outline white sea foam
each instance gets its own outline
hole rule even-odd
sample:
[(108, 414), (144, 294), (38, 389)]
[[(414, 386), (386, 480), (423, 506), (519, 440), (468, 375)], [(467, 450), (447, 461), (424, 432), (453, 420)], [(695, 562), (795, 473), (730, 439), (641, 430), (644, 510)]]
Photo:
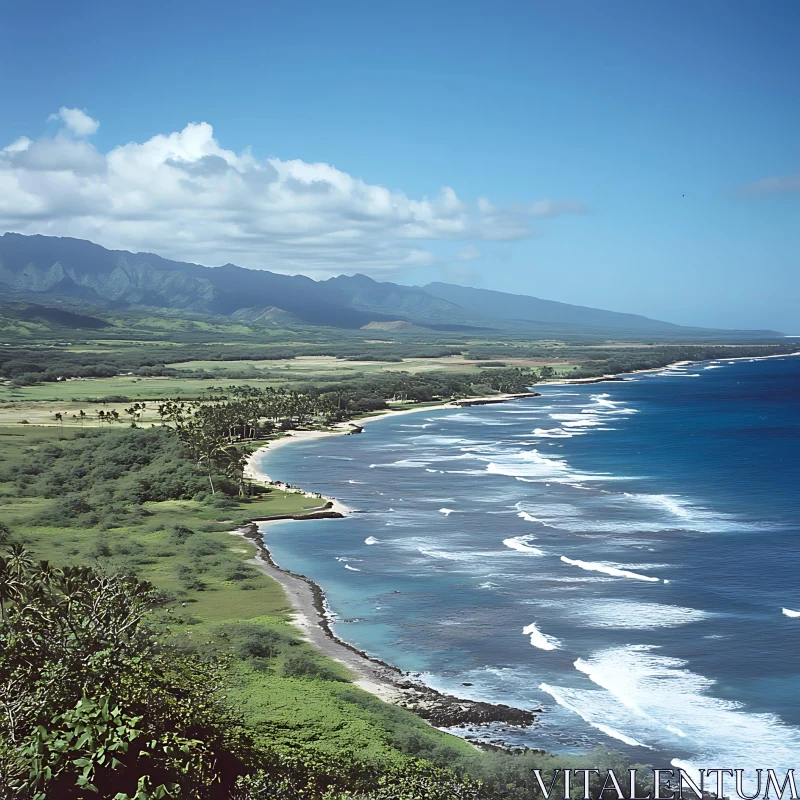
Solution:
[[(549, 528), (557, 529), (557, 526), (548, 523), (528, 511), (531, 507), (531, 506), (521, 501), (514, 504), (514, 508), (518, 511), (517, 516), (528, 522), (536, 523)], [(554, 504), (550, 507), (546, 507), (548, 512), (551, 508), (557, 509), (565, 507), (562, 505)], [(538, 507), (534, 506), (533, 508), (538, 511)], [(572, 506), (567, 506), (567, 508), (572, 508)]]
[(483, 444), (481, 441), (474, 440), (461, 437), (438, 435), (430, 434), (425, 434), (412, 437), (413, 442), (417, 444), (425, 445), (433, 447), (445, 447), (455, 445), (461, 445), (471, 446)]
[(498, 552), (472, 551), (449, 551), (440, 549), (434, 546), (427, 545), (415, 548), (421, 555), (439, 560), (458, 562), (472, 565), (475, 567), (481, 566), (486, 567), (485, 562), (490, 558), (498, 556)]
[(613, 565), (600, 562), (590, 562), (572, 559), (561, 555), (560, 560), (565, 563), (578, 567), (587, 571), (594, 571), (604, 573), (614, 577), (628, 578), (651, 582), (660, 582), (659, 578), (640, 574), (632, 571), (621, 569)]
[(585, 712), (579, 703), (574, 702), (571, 693), (545, 683), (540, 683), (539, 688), (552, 696), (557, 703), (575, 713), (582, 718), (588, 723), (608, 736), (631, 746), (644, 747), (648, 749), (652, 748), (602, 722), (598, 722)]
[(372, 536), (370, 536), (365, 539), (365, 544), (369, 545), (373, 545), (381, 543), (378, 539)]
[(413, 459), (402, 459), (388, 463), (376, 463), (368, 465), (370, 469), (377, 468), (421, 468), (426, 466), (431, 462), (426, 460), (421, 460), (411, 458)]
[(691, 504), (675, 495), (657, 494), (633, 493), (624, 493), (624, 497), (639, 503), (665, 510), (674, 515), (683, 519), (691, 519), (699, 510), (691, 506)]
[(601, 583), (605, 582), (610, 583), (614, 581), (615, 579), (611, 577), (587, 576), (567, 576), (546, 575), (542, 576), (539, 576), (539, 579), (557, 583), (593, 583), (591, 582)]
[(361, 571), (360, 569), (353, 567), (348, 564), (346, 564), (344, 565), (345, 569), (352, 571)]
[(571, 438), (580, 435), (585, 435), (585, 431), (568, 431), (561, 427), (556, 427), (554, 428), (536, 428), (532, 431), (532, 435), (541, 438)]
[(363, 482), (356, 480), (352, 479), (348, 479), (346, 482), (349, 484), (363, 484)]
[(618, 412), (619, 402), (615, 401), (609, 400), (610, 395), (606, 394), (596, 395), (592, 397), (595, 405), (600, 406), (604, 409), (614, 410), (614, 412)]
[(530, 539), (534, 539), (537, 538), (531, 535), (523, 536), (505, 539), (503, 540), (503, 544), (507, 547), (516, 551), (541, 556), (545, 555), (544, 551), (537, 547), (531, 546), (527, 543)]
[(454, 513), (454, 509), (444, 508), (440, 508), (438, 511), (446, 516), (448, 516), (453, 513)]
[(800, 611), (792, 610), (784, 607), (782, 610), (783, 615), (794, 618), (800, 617)]
[(545, 454), (536, 449), (526, 450), (512, 450), (495, 448), (494, 452), (482, 458), (489, 461), (485, 472), (492, 474), (503, 475), (533, 482), (573, 483), (577, 481), (596, 480), (614, 480), (613, 476), (603, 474), (585, 473), (572, 469), (565, 460), (555, 455)]
[[(713, 511), (694, 504), (689, 500), (676, 495), (637, 493), (623, 493), (622, 497), (626, 500), (663, 512), (680, 521), (679, 528), (693, 530), (705, 533), (719, 533), (728, 531), (735, 522), (737, 530), (763, 530), (772, 528), (773, 524), (768, 522), (748, 522), (736, 519), (732, 514), (720, 511)], [(664, 518), (659, 522), (648, 520), (642, 527), (651, 530), (663, 530), (672, 527)]]
[(562, 644), (560, 640), (555, 637), (544, 633), (540, 631), (535, 623), (531, 623), (522, 629), (522, 634), (529, 635), (531, 645), (543, 650), (551, 650), (560, 649)]
[(576, 608), (572, 605), (566, 608), (569, 614), (588, 626), (594, 628), (609, 628), (629, 630), (651, 630), (676, 627), (701, 621), (712, 616), (708, 612), (686, 607), (650, 602), (611, 599), (593, 602)]
[[(777, 715), (747, 712), (741, 704), (713, 696), (714, 681), (687, 669), (686, 662), (660, 653), (652, 646), (628, 645), (605, 649), (575, 663), (576, 669), (597, 688), (587, 689), (543, 684), (540, 688), (547, 692), (561, 705), (573, 711), (594, 727), (623, 741), (630, 739), (643, 745), (665, 751), (677, 749), (694, 753), (694, 757), (685, 765), (706, 767), (710, 764), (732, 764), (750, 771), (767, 763), (778, 772), (796, 766), (796, 758), (800, 748), (800, 729), (786, 725)], [(680, 720), (680, 727), (675, 727), (671, 720)]]
[(561, 423), (561, 428), (574, 428), (589, 427), (603, 425), (604, 423), (599, 417), (595, 415), (579, 413), (576, 414), (568, 413), (549, 414), (549, 417)]

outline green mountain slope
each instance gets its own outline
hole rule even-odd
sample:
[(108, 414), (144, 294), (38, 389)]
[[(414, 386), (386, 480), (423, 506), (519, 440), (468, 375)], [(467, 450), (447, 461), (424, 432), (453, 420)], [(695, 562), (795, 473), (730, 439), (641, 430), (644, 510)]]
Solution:
[(540, 338), (590, 336), (607, 338), (716, 341), (775, 339), (781, 335), (771, 331), (724, 331), (680, 326), (643, 317), (439, 282), (420, 287), (377, 281), (360, 274), (317, 281), (301, 275), (290, 276), (259, 269), (246, 269), (229, 264), (215, 268), (169, 260), (153, 254), (110, 250), (85, 240), (6, 233), (0, 237), (0, 298), (37, 304), (70, 304), (73, 310), (97, 309), (158, 308), (193, 315), (209, 315), (269, 326), (304, 325), (357, 329), (373, 323), (403, 323), (439, 331), (494, 332)]

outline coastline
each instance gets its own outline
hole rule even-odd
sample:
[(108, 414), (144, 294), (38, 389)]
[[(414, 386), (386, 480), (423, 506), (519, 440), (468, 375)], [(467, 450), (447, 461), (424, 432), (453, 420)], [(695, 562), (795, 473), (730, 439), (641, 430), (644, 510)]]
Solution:
[(608, 374), (589, 378), (557, 379), (544, 382), (540, 385), (565, 385), (586, 384), (625, 380), (622, 376), (664, 371), (671, 368), (718, 361), (722, 362), (757, 361), (776, 358), (784, 358), (796, 356), (800, 356), (800, 351), (789, 353), (782, 353), (763, 356), (751, 356), (721, 357), (717, 359), (693, 360), (684, 360), (671, 363), (665, 366), (634, 370), (627, 372)]
[[(331, 629), (331, 619), (323, 589), (307, 577), (289, 572), (276, 564), (262, 540), (258, 525), (277, 519), (256, 521), (245, 531), (237, 532), (255, 543), (260, 555), (253, 561), (268, 575), (281, 583), (295, 611), (295, 623), (307, 639), (326, 655), (347, 665), (357, 675), (354, 684), (386, 701), (405, 707), (438, 727), (468, 727), (493, 722), (526, 727), (535, 723), (534, 712), (541, 713), (541, 708), (531, 711), (464, 700), (437, 692), (391, 665), (373, 658), (337, 637)], [(270, 447), (283, 446), (293, 441), (305, 441), (328, 436), (355, 433), (374, 420), (418, 412), (460, 408), (460, 404), (448, 402), (379, 413), (352, 423), (343, 423), (328, 431), (299, 431), (260, 448), (251, 455), (248, 467), (250, 477), (269, 481), (269, 477), (258, 469), (258, 460)], [(661, 371), (669, 368), (709, 362), (703, 361), (679, 361), (666, 366), (586, 379), (567, 379), (547, 381), (550, 386), (623, 380), (622, 375)], [(320, 510), (325, 516), (342, 517), (354, 512), (336, 499), (305, 491), (306, 496), (318, 498), (326, 503)], [(752, 361), (764, 358), (782, 358), (799, 353), (769, 356), (726, 358), (719, 361)], [(472, 401), (506, 402), (519, 396), (496, 397), (490, 398), (476, 398)], [(315, 508), (306, 515), (295, 515), (292, 519), (317, 519)], [(502, 746), (502, 739), (492, 741)], [(474, 742), (475, 736), (464, 736)], [(290, 491), (302, 491), (291, 486)], [(471, 728), (467, 733), (478, 733)]]
[[(287, 520), (301, 521), (328, 518), (343, 518), (355, 512), (339, 500), (274, 480), (259, 468), (260, 457), (265, 453), (294, 442), (360, 433), (364, 425), (375, 420), (425, 411), (461, 408), (457, 401), (406, 409), (394, 410), (361, 419), (354, 423), (340, 423), (331, 430), (297, 431), (260, 447), (249, 456), (245, 472), (247, 478), (321, 500), (321, 505), (303, 513), (251, 520), (246, 526), (230, 532), (254, 543), (258, 551), (256, 557), (248, 562), (282, 586), (293, 609), (292, 621), (304, 637), (325, 655), (347, 666), (355, 675), (354, 684), (384, 701), (410, 710), (435, 727), (444, 728), (460, 727), (466, 731), (464, 737), (476, 745), (488, 747), (504, 747), (502, 740), (478, 741), (478, 726), (493, 723), (517, 727), (528, 727), (534, 724), (540, 708), (529, 710), (504, 705), (465, 699), (439, 692), (392, 665), (372, 657), (335, 635), (331, 627), (331, 617), (323, 589), (307, 576), (297, 574), (277, 565), (263, 540), (261, 526)], [(537, 392), (520, 395), (498, 395), (488, 398), (470, 398), (470, 403), (503, 402), (537, 396)], [(496, 738), (499, 732), (493, 729), (492, 734)]]
[(271, 477), (258, 467), (260, 456), (267, 452), (273, 452), (280, 447), (300, 441), (306, 441), (338, 435), (347, 435), (351, 432), (343, 427), (330, 430), (320, 431), (295, 431), (280, 438), (261, 446), (248, 456), (247, 463), (244, 470), (244, 478), (258, 482), (276, 486), (287, 492), (298, 493), (310, 498), (320, 499), (325, 504), (326, 510), (332, 512), (331, 516), (345, 517), (352, 511), (343, 503), (335, 498), (326, 496), (284, 483)]
[[(529, 727), (535, 723), (535, 714), (542, 709), (526, 710), (503, 705), (463, 699), (436, 691), (395, 667), (371, 656), (336, 636), (330, 625), (330, 615), (323, 590), (313, 580), (285, 569), (276, 564), (263, 542), (260, 525), (278, 522), (282, 518), (270, 518), (265, 520), (255, 520), (229, 533), (242, 537), (256, 546), (258, 554), (248, 562), (282, 586), (293, 608), (292, 622), (306, 639), (325, 655), (345, 665), (355, 676), (353, 684), (384, 701), (412, 711), (433, 726), (441, 728), (456, 727), (478, 733), (474, 726), (496, 723), (517, 727)], [(325, 506), (306, 515), (296, 515), (282, 519), (302, 520), (323, 518)]]
[(293, 431), (258, 448), (249, 455), (244, 471), (245, 478), (261, 483), (277, 486), (285, 491), (302, 494), (307, 497), (321, 500), (329, 504), (327, 508), (336, 516), (345, 517), (353, 511), (338, 499), (302, 489), (274, 479), (260, 469), (259, 462), (262, 455), (295, 442), (306, 441), (335, 436), (360, 434), (366, 424), (382, 419), (427, 411), (436, 411), (446, 409), (456, 409), (476, 405), (503, 403), (538, 396), (535, 391), (522, 394), (500, 394), (488, 397), (471, 398), (460, 401), (450, 401), (437, 404), (428, 404), (413, 408), (391, 409), (351, 422), (338, 423), (328, 430), (303, 430)]

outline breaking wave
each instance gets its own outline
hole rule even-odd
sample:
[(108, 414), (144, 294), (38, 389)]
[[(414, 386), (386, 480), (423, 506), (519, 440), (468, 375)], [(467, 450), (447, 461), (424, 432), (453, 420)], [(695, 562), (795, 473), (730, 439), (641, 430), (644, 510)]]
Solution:
[(544, 551), (537, 547), (532, 546), (527, 543), (529, 540), (537, 538), (531, 535), (522, 536), (504, 539), (503, 544), (507, 547), (516, 551), (541, 556), (545, 555)]
[(628, 578), (644, 581), (653, 582), (660, 582), (660, 578), (645, 575), (635, 572), (629, 570), (621, 569), (615, 566), (599, 562), (590, 562), (579, 560), (569, 558), (561, 555), (560, 560), (565, 563), (578, 567), (587, 571), (592, 571), (604, 573), (613, 577)]
[(531, 623), (522, 629), (523, 635), (529, 635), (531, 645), (540, 649), (549, 651), (561, 648), (562, 644), (560, 640), (555, 637), (544, 633), (540, 631), (535, 623)]
[(795, 765), (797, 754), (800, 750), (800, 730), (785, 723), (774, 714), (747, 712), (741, 704), (713, 696), (715, 681), (687, 669), (685, 661), (658, 653), (656, 647), (647, 645), (628, 645), (599, 651), (587, 659), (577, 659), (573, 666), (596, 688), (586, 689), (542, 684), (540, 688), (552, 696), (556, 702), (574, 712), (595, 728), (623, 742), (667, 751), (692, 752), (690, 766), (705, 767), (710, 763), (734, 764), (738, 767), (759, 767), (766, 763), (783, 771)]

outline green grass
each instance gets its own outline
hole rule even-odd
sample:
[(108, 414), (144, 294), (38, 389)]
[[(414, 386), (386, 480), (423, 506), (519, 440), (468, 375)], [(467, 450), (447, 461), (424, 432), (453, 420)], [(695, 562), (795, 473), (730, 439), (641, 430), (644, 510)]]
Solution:
[(59, 402), (84, 401), (117, 395), (136, 400), (163, 399), (176, 397), (195, 398), (221, 385), (245, 385), (268, 386), (275, 385), (275, 381), (241, 380), (222, 378), (212, 379), (118, 376), (113, 378), (94, 378), (45, 383), (22, 387), (13, 387), (9, 385), (0, 385), (0, 403)]
[[(222, 652), (236, 640), (228, 634), (249, 623), (248, 631), (273, 631), (282, 639), (281, 653), (269, 659), (245, 658), (234, 659), (227, 693), (260, 740), (292, 748), (302, 743), (332, 753), (346, 748), (362, 757), (388, 762), (423, 754), (443, 764), (475, 754), (470, 744), (435, 730), (408, 711), (388, 705), (350, 683), (348, 670), (303, 642), (290, 622), (291, 608), (281, 586), (246, 563), (256, 552), (255, 545), (230, 532), (248, 519), (300, 512), (320, 505), (317, 499), (275, 490), (255, 500), (214, 505), (217, 500), (175, 500), (143, 504), (116, 526), (109, 518), (94, 526), (42, 524), (59, 501), (38, 497), (20, 497), (14, 478), (23, 467), (46, 457), (55, 440), (52, 429), (19, 426), (0, 428), (0, 517), (35, 556), (58, 565), (93, 563), (151, 582), (173, 599), (163, 618), (179, 645), (207, 652)], [(313, 673), (298, 677), (290, 672), (298, 662)], [(180, 525), (194, 532), (181, 542), (174, 529)], [(68, 430), (63, 434), (67, 441), (80, 433)]]

